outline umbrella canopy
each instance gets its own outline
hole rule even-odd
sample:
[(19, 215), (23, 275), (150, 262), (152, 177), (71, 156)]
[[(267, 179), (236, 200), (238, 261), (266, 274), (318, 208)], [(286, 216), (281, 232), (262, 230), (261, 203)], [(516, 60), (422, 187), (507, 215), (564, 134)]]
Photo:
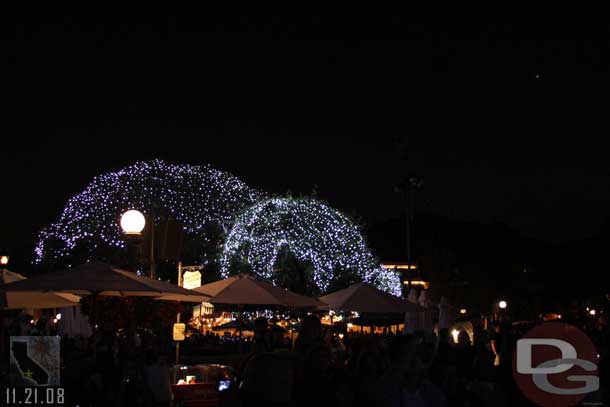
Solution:
[(449, 304), (447, 298), (443, 296), (440, 301), (439, 306), (439, 320), (438, 324), (439, 326), (439, 330), (442, 329), (449, 329), (450, 327), (449, 309)]
[(429, 308), (431, 304), (431, 302), (428, 297), (427, 292), (426, 290), (422, 290), (419, 296), (418, 301), (419, 305), (425, 308)]
[(208, 300), (207, 296), (185, 289), (169, 283), (134, 274), (134, 273), (119, 269), (107, 264), (99, 262), (93, 262), (65, 271), (42, 274), (32, 278), (12, 283), (4, 288), (7, 293), (18, 292), (41, 292), (70, 293), (80, 295), (89, 295), (94, 294), (104, 296), (136, 296), (163, 297), (163, 299), (184, 301), (203, 302)]
[(9, 309), (32, 308), (38, 309), (67, 307), (76, 305), (80, 302), (80, 297), (69, 293), (51, 293), (29, 292), (6, 292), (5, 290), (10, 289), (15, 282), (27, 280), (23, 275), (6, 270), (0, 270), (0, 308)]
[[(422, 290), (417, 301), (423, 309), (422, 312), (409, 312), (405, 314), (404, 327), (404, 331), (410, 333), (418, 331), (431, 332), (433, 331), (432, 313), (431, 304), (426, 291)], [(408, 298), (416, 297), (416, 293), (413, 288)]]
[(313, 308), (324, 304), (315, 299), (294, 293), (288, 290), (273, 285), (273, 284), (256, 279), (248, 275), (237, 275), (192, 289), (196, 292), (210, 297), (209, 302), (215, 305), (233, 305), (263, 307), (306, 308)]
[(363, 313), (401, 313), (422, 311), (423, 309), (418, 305), (394, 296), (380, 290), (371, 285), (364, 283), (357, 283), (346, 288), (319, 298), (319, 300), (328, 305), (324, 307), (320, 307), (320, 309), (327, 309), (347, 311), (355, 311)]
[(418, 302), (418, 297), (417, 292), (415, 288), (411, 288), (410, 290), (407, 298), (409, 302), (416, 303)]

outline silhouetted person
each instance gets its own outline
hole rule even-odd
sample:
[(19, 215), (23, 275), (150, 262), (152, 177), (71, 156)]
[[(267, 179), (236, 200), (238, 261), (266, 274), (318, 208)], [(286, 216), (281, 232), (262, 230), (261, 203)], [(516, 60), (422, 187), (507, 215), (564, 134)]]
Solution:
[(322, 329), (320, 321), (316, 316), (309, 315), (304, 318), (300, 328), (299, 335), (295, 343), (295, 351), (298, 363), (295, 393), (297, 405), (309, 406), (316, 405), (335, 405), (335, 399), (331, 386), (332, 378), (330, 377), (332, 361), (332, 353), (330, 347), (324, 343), (322, 335)]
[(420, 344), (418, 339), (412, 335), (403, 335), (395, 338), (390, 349), (391, 367), (384, 381), (383, 398), (376, 405), (384, 406), (435, 407), (443, 407), (447, 405), (447, 400), (440, 388), (428, 380), (425, 367), (430, 361), (425, 359), (432, 354), (431, 349), (426, 349), (427, 344)]
[(489, 382), (493, 379), (493, 369), (495, 356), (490, 346), (487, 336), (482, 333), (475, 333), (473, 368), (473, 377), (475, 380)]
[(170, 377), (169, 368), (164, 357), (161, 357), (157, 351), (152, 349), (146, 351), (145, 362), (143, 368), (143, 377), (150, 396), (149, 405), (154, 406), (169, 406), (171, 399)]
[(270, 332), (267, 321), (264, 317), (258, 317), (254, 325), (254, 338), (253, 351), (246, 361), (243, 368), (243, 381), (241, 387), (241, 393), (244, 406), (268, 406), (285, 405), (291, 401), (293, 394), (295, 371), (295, 364), (286, 352), (272, 352), (270, 337)]
[(255, 353), (271, 352), (272, 348), (268, 323), (267, 319), (263, 317), (258, 317), (254, 323), (254, 344), (253, 348), (254, 352)]
[(471, 370), (474, 358), (474, 349), (471, 344), (470, 338), (467, 332), (463, 330), (461, 330), (458, 335), (458, 342), (455, 347), (455, 354), (457, 371), (458, 377), (467, 378), (471, 378)]
[(501, 357), (503, 352), (503, 348), (505, 340), (504, 333), (500, 324), (496, 324), (493, 329), (494, 329), (491, 339), (491, 348), (495, 356), (495, 360), (494, 365), (499, 366), (502, 362)]
[(387, 376), (390, 363), (383, 341), (380, 337), (370, 336), (361, 336), (351, 341), (350, 348), (349, 371), (351, 379), (351, 392), (353, 400), (350, 400), (350, 404), (357, 406), (368, 406), (377, 405), (382, 400), (384, 389), (387, 384)]
[(455, 356), (455, 352), (451, 345), (453, 343), (453, 339), (450, 335), (448, 329), (442, 329), (439, 331), (438, 342), (438, 347), (435, 359), (432, 363), (432, 368), (430, 373), (430, 377), (432, 381), (441, 387), (448, 397), (453, 397), (457, 386), (456, 379)]

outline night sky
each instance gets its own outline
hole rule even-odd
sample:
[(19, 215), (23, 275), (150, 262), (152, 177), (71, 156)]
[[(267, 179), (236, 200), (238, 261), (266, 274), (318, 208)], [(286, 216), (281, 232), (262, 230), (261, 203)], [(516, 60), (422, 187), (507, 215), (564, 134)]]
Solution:
[(610, 212), (610, 171), (606, 150), (609, 52), (608, 27), (530, 27), (514, 25), (411, 25), (396, 17), (372, 21), (317, 18), (259, 20), (245, 17), (222, 21), (209, 15), (201, 19), (172, 18), (137, 22), (82, 21), (76, 18), (18, 23), (5, 21), (2, 28), (2, 193), (0, 249), (31, 249), (37, 231), (57, 218), (67, 199), (82, 190), (93, 176), (145, 159), (161, 158), (171, 162), (206, 163), (230, 172), (252, 186), (273, 193), (307, 194), (316, 188), (318, 197), (372, 225), (397, 216), (400, 210), (393, 186), (409, 173), (424, 179), (417, 210), (457, 220), (504, 224), (520, 234), (553, 244), (582, 240), (598, 234)]

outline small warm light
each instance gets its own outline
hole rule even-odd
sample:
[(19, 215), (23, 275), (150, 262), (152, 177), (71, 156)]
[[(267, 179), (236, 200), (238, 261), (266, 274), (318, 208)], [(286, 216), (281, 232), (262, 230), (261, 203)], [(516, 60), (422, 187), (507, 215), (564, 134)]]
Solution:
[(339, 333), (339, 335), (338, 335), (340, 339), (343, 339), (344, 338), (344, 334), (343, 333)]
[(591, 309), (589, 312), (589, 313), (591, 316), (595, 316), (596, 315), (596, 311), (595, 309)]
[(33, 319), (29, 322), (32, 324), (36, 323), (35, 322)]
[(350, 329), (354, 326), (353, 325), (352, 323), (348, 323), (347, 325), (348, 329)]
[(335, 315), (335, 312), (332, 310), (330, 310), (328, 314), (331, 316)]
[(467, 312), (468, 311), (464, 308), (461, 308), (459, 311), (460, 314), (466, 314)]
[(140, 212), (136, 210), (129, 210), (122, 215), (120, 222), (121, 227), (126, 235), (139, 235), (145, 227), (145, 219), (144, 215)]
[(9, 256), (1, 256), (0, 259), (0, 265), (7, 265), (9, 262)]
[(454, 342), (454, 343), (458, 343), (458, 341), (459, 331), (457, 329), (453, 329), (452, 331), (452, 335)]
[(62, 313), (58, 313), (55, 317), (56, 320), (61, 320), (62, 315), (60, 314)]
[(586, 311), (589, 311), (591, 309), (588, 307), (586, 307)]
[(560, 313), (558, 316), (558, 319), (561, 319), (562, 317), (562, 316)]
[(58, 320), (56, 318), (55, 320), (54, 318), (53, 323), (56, 324)]
[(507, 307), (507, 302), (503, 300), (501, 302), (500, 300), (498, 304), (500, 309), (506, 309)]

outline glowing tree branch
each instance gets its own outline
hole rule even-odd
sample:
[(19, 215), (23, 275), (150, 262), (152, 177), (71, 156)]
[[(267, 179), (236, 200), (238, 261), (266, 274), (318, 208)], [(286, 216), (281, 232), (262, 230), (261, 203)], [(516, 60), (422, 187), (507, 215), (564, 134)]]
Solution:
[(56, 260), (71, 253), (78, 243), (89, 243), (88, 247), (92, 251), (98, 243), (117, 248), (123, 248), (125, 244), (119, 225), (119, 220), (122, 213), (129, 209), (139, 209), (146, 214), (154, 201), (166, 213), (181, 223), (184, 230), (187, 234), (202, 236), (205, 225), (213, 222), (228, 228), (234, 213), (255, 202), (261, 195), (230, 174), (205, 166), (177, 165), (167, 164), (160, 160), (156, 160), (149, 162), (140, 162), (115, 172), (105, 174), (97, 177), (80, 193), (69, 200), (58, 221), (41, 232), (36, 249), (36, 262)]
[(369, 250), (358, 227), (342, 213), (317, 200), (309, 199), (273, 198), (260, 201), (238, 215), (225, 243), (221, 260), (222, 273), (224, 277), (228, 276), (230, 267), (235, 261), (248, 263), (253, 273), (260, 277), (273, 280), (275, 263), (280, 250), (286, 247), (299, 261), (310, 263), (314, 270), (313, 280), (321, 292), (326, 291), (337, 274), (348, 271), (356, 274), (359, 278), (395, 295), (400, 295), (401, 283), (399, 276), (395, 272), (381, 268)]

